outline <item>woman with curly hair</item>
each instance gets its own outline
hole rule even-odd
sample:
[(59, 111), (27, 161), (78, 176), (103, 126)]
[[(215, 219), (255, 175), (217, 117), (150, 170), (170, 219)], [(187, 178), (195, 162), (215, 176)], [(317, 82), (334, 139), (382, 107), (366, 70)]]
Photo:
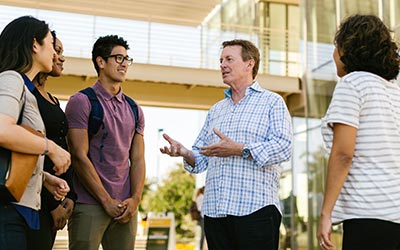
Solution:
[(317, 236), (321, 249), (335, 249), (330, 237), (332, 224), (343, 223), (343, 250), (366, 249), (400, 249), (400, 177), (400, 89), (398, 85), (390, 81), (396, 78), (399, 72), (400, 61), (397, 44), (393, 41), (389, 30), (378, 17), (370, 15), (354, 15), (343, 21), (335, 36), (335, 43), (336, 47), (333, 55), (337, 70), (337, 75), (341, 78), (336, 85), (330, 105), (326, 114), (322, 121), (322, 134), (327, 147), (330, 152), (324, 197)]

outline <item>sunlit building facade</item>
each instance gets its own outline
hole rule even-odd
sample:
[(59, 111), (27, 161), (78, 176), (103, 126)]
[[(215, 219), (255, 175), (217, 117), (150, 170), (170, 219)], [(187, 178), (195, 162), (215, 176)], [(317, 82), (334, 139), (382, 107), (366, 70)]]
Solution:
[[(299, 109), (292, 111), (294, 130), (294, 148), (293, 157), (290, 164), (285, 165), (281, 180), (281, 196), (283, 213), (282, 234), (280, 248), (284, 250), (289, 249), (319, 249), (316, 234), (323, 194), (326, 167), (328, 156), (324, 148), (320, 130), (320, 119), (324, 116), (330, 101), (337, 80), (336, 71), (332, 55), (334, 49), (333, 40), (336, 29), (343, 18), (353, 14), (373, 14), (379, 16), (393, 31), (393, 36), (400, 42), (400, 2), (395, 0), (310, 0), (290, 1), (275, 1), (271, 0), (249, 1), (232, 0), (226, 2), (221, 6), (220, 11), (208, 20), (207, 28), (235, 32), (241, 32), (258, 44), (263, 57), (262, 71), (271, 74), (291, 76), (298, 76), (301, 80), (304, 105)], [(340, 249), (342, 228), (336, 225), (333, 230), (332, 238), (336, 246)]]
[[(333, 46), (333, 38), (337, 27), (342, 19), (353, 14), (373, 14), (379, 16), (384, 22), (389, 27), (394, 31), (393, 36), (400, 42), (400, 2), (396, 0), (354, 0), (350, 1), (344, 0), (306, 0), (300, 1), (301, 21), (301, 64), (302, 68), (301, 75), (306, 101), (304, 118), (300, 120), (299, 127), (306, 128), (297, 132), (295, 139), (300, 145), (294, 151), (300, 150), (298, 154), (304, 156), (298, 159), (294, 158), (292, 167), (293, 191), (297, 191), (297, 207), (306, 206), (307, 215), (299, 214), (298, 218), (306, 218), (307, 230), (303, 233), (296, 216), (292, 217), (295, 227), (295, 237), (292, 241), (294, 245), (300, 246), (296, 249), (317, 249), (318, 243), (316, 239), (317, 223), (319, 216), (324, 184), (324, 178), (326, 171), (327, 156), (323, 148), (322, 138), (320, 134), (320, 118), (324, 116), (332, 96), (336, 81), (336, 69), (332, 58)], [(340, 237), (341, 233), (341, 227), (335, 227), (332, 236), (339, 250), (341, 245)], [(303, 173), (306, 173), (306, 189), (296, 186), (303, 177)], [(307, 234), (305, 242), (301, 240), (302, 234)], [(299, 199), (308, 201), (303, 204), (299, 203)], [(294, 173), (302, 173), (297, 175)], [(304, 141), (299, 138), (304, 138)]]

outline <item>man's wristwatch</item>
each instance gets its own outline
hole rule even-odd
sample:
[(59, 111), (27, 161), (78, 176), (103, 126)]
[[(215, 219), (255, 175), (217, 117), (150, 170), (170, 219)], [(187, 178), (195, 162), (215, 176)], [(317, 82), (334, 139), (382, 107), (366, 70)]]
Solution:
[(248, 146), (244, 146), (241, 152), (243, 158), (246, 159), (250, 157), (251, 153), (249, 148), (246, 147)]

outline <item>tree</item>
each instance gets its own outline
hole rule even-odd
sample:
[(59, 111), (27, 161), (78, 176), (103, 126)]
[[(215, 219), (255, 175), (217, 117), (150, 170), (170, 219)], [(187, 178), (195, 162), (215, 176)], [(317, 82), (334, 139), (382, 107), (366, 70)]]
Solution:
[(142, 207), (144, 213), (153, 212), (158, 213), (162, 212), (166, 213), (169, 212), (173, 212), (175, 216), (175, 228), (178, 237), (194, 237), (193, 227), (194, 225), (188, 227), (186, 224), (188, 223), (188, 213), (192, 200), (193, 194), (195, 187), (195, 177), (184, 170), (182, 166), (180, 166), (176, 169), (171, 170), (163, 181), (157, 185), (155, 190), (147, 189), (143, 196), (141, 208)]

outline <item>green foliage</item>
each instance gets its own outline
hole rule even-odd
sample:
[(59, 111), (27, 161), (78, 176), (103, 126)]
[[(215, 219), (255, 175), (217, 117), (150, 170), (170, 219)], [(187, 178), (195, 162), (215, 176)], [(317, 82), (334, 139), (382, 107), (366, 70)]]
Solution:
[(145, 182), (142, 194), (142, 200), (140, 204), (139, 205), (139, 211), (143, 213), (146, 210), (143, 208), (144, 198), (148, 196), (149, 192), (151, 192), (151, 187), (155, 185), (154, 181), (152, 181), (148, 179), (146, 179)]
[[(193, 237), (193, 226), (189, 227), (187, 226), (188, 218), (188, 213), (192, 200), (193, 194), (195, 187), (195, 178), (187, 172), (181, 167), (170, 171), (165, 179), (157, 185), (155, 189), (147, 188), (143, 196), (141, 207), (144, 213), (153, 212), (157, 213), (164, 212), (164, 213), (173, 212), (175, 216), (175, 220), (176, 232), (178, 237)], [(146, 185), (151, 187), (151, 182)]]

